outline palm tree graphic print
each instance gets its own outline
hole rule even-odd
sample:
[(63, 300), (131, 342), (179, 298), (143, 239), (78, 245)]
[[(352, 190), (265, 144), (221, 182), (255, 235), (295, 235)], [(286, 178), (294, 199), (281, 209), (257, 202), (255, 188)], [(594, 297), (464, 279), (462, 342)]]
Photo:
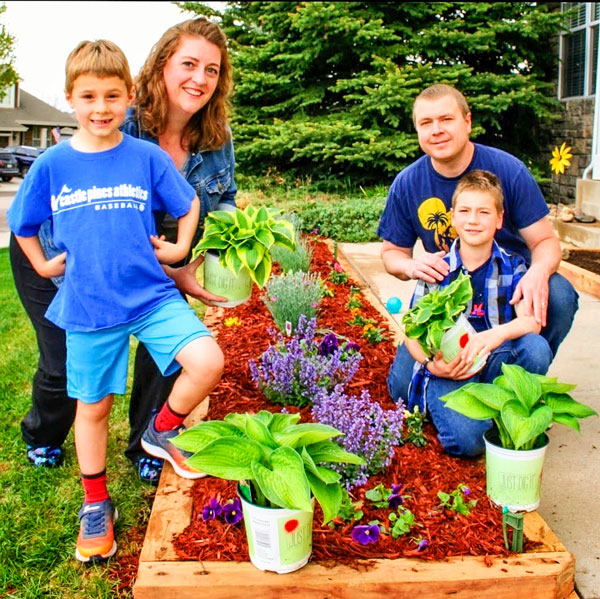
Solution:
[(418, 209), (418, 215), (419, 221), (423, 228), (434, 233), (434, 243), (438, 249), (448, 252), (453, 241), (456, 237), (456, 232), (451, 223), (450, 212), (446, 210), (444, 202), (440, 198), (432, 197), (424, 201)]

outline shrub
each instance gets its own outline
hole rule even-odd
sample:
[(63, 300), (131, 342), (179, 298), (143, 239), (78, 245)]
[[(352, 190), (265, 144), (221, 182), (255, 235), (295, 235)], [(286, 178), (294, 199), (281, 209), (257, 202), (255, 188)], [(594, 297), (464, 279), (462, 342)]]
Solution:
[(309, 319), (316, 316), (323, 293), (323, 289), (318, 274), (310, 274), (301, 271), (286, 273), (273, 277), (267, 282), (262, 299), (272, 316), (279, 330), (290, 334), (297, 329), (300, 316), (304, 315)]
[(296, 247), (292, 250), (283, 246), (273, 246), (271, 253), (274, 261), (278, 263), (284, 273), (301, 271), (305, 272), (309, 272), (312, 258), (312, 249), (308, 244), (306, 240), (301, 234), (301, 219), (297, 214), (293, 213), (284, 216), (285, 220), (292, 223), (295, 231)]

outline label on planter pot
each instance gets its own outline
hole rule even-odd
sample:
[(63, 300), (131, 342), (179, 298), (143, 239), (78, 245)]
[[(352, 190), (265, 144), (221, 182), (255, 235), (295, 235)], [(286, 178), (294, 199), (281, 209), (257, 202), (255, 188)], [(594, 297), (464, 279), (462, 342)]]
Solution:
[[(444, 361), (448, 364), (459, 355), (467, 344), (470, 338), (476, 331), (465, 316), (461, 314), (454, 327), (448, 330), (443, 336), (440, 347)], [(474, 374), (481, 370), (485, 365), (488, 354), (475, 358), (469, 373)]]
[(312, 549), (312, 526), (313, 514), (309, 512), (299, 512), (291, 517), (286, 517), (278, 519), (278, 535), (281, 564), (293, 564), (303, 559)]

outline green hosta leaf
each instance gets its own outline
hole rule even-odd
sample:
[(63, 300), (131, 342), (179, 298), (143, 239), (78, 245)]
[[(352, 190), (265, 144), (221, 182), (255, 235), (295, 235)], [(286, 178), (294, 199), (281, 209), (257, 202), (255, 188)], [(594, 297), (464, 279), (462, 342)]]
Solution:
[(305, 446), (307, 451), (316, 463), (347, 463), (361, 465), (366, 463), (362, 457), (345, 451), (340, 445), (332, 441), (324, 441)]
[(342, 503), (342, 490), (340, 484), (327, 484), (310, 472), (306, 473), (312, 493), (322, 508), (323, 514), (323, 525), (334, 519), (339, 513)]
[(310, 487), (305, 472), (304, 464), (299, 454), (294, 450), (288, 447), (280, 447), (270, 454), (268, 467), (256, 461), (252, 463), (253, 478), (265, 496), (273, 503), (282, 507), (312, 512), (312, 504), (310, 498)]
[(496, 385), (483, 383), (469, 383), (461, 388), (475, 397), (480, 401), (491, 408), (499, 411), (505, 402), (515, 398), (514, 393), (506, 390)]
[(567, 394), (548, 393), (545, 397), (545, 402), (552, 410), (554, 414), (566, 414), (578, 418), (585, 418), (590, 416), (597, 415), (597, 412), (590, 407), (586, 405), (576, 401)]
[(273, 420), (274, 414), (267, 410), (261, 410), (252, 416), (254, 418), (260, 421), (266, 425), (270, 430), (270, 425)]
[(465, 386), (455, 390), (450, 393), (440, 397), (440, 400), (445, 402), (445, 407), (452, 409), (470, 418), (477, 420), (486, 420), (495, 418), (499, 415), (499, 411), (482, 402), (469, 392)]
[(580, 432), (580, 426), (579, 422), (577, 418), (566, 413), (555, 413), (553, 416), (552, 421), (572, 428), (578, 432)]
[(269, 209), (265, 206), (261, 206), (257, 212), (254, 218), (256, 223), (260, 223), (269, 222), (273, 217), (273, 215)]
[(318, 466), (308, 452), (303, 446), (301, 454), (307, 472), (310, 472), (326, 484), (331, 484), (339, 482), (341, 475), (338, 473), (328, 468), (322, 466)]
[(227, 248), (229, 244), (223, 239), (219, 236), (209, 236), (211, 237), (206, 237), (200, 240), (196, 246), (195, 245), (194, 251), (196, 254), (204, 252), (208, 250), (219, 250)]
[(239, 275), (240, 271), (244, 265), (239, 256), (236, 247), (229, 247), (225, 253), (224, 258), (224, 266), (237, 276)]
[(194, 453), (201, 450), (215, 440), (220, 438), (233, 436), (234, 437), (241, 437), (242, 433), (235, 427), (220, 421), (204, 421), (190, 428), (171, 440), (176, 447)]
[(247, 436), (251, 439), (256, 441), (262, 445), (273, 449), (278, 446), (267, 426), (261, 420), (261, 419), (254, 416), (248, 416), (246, 420), (246, 426), (245, 428)]
[(233, 213), (234, 219), (240, 230), (240, 232), (244, 230), (253, 231), (253, 226), (252, 222), (253, 220), (251, 216), (249, 217), (245, 214), (243, 210), (238, 209)]
[(260, 229), (255, 232), (255, 237), (266, 249), (270, 249), (275, 242), (275, 238), (273, 234), (267, 229)]
[(555, 381), (550, 382), (540, 381), (541, 386), (542, 394), (550, 393), (559, 394), (565, 394), (575, 389), (577, 385), (575, 384), (563, 383), (559, 383)]
[(530, 414), (520, 401), (515, 399), (507, 402), (503, 405), (501, 412), (502, 421), (513, 442), (516, 450), (526, 443), (545, 432), (552, 420), (553, 415), (551, 407), (545, 406), (541, 406), (533, 410)]
[(271, 230), (275, 240), (275, 244), (282, 246), (292, 251), (297, 247), (295, 241), (291, 240), (285, 235), (283, 235), (273, 230)]
[(244, 480), (253, 478), (252, 464), (261, 461), (263, 457), (263, 451), (257, 442), (243, 438), (233, 437), (225, 437), (214, 441), (188, 459), (187, 464), (196, 469), (216, 477), (228, 480)]
[(274, 222), (270, 227), (273, 234), (284, 237), (287, 241), (291, 243), (295, 246), (295, 231), (293, 225), (288, 221), (282, 219)]
[(416, 324), (422, 324), (427, 322), (431, 317), (433, 313), (431, 306), (427, 306), (420, 310), (416, 316)]
[(224, 417), (224, 421), (229, 424), (238, 428), (241, 432), (245, 434), (246, 426), (246, 422), (248, 415), (244, 413), (245, 414), (237, 413), (229, 413)]
[(224, 223), (228, 225), (235, 225), (237, 222), (235, 216), (235, 212), (231, 211), (217, 210), (219, 211), (213, 211), (208, 214), (206, 219), (209, 223), (212, 222), (219, 222)]
[(253, 243), (239, 247), (237, 253), (244, 266), (250, 271), (254, 271), (264, 256), (265, 252), (264, 247), (260, 244), (253, 242)]
[(517, 398), (528, 411), (530, 410), (541, 397), (541, 387), (540, 383), (534, 375), (517, 365), (504, 363), (502, 366), (502, 371), (507, 381)]
[(270, 254), (265, 253), (262, 259), (256, 267), (254, 271), (249, 270), (250, 275), (252, 279), (257, 285), (260, 288), (264, 287), (270, 276), (272, 268), (272, 260)]
[(343, 434), (333, 427), (328, 425), (317, 423), (303, 423), (284, 428), (273, 435), (276, 441), (281, 445), (294, 448), (313, 444), (336, 437)]
[(271, 421), (269, 425), (269, 429), (272, 434), (281, 430), (289, 426), (294, 425), (298, 423), (301, 417), (301, 415), (297, 413), (296, 414), (280, 413), (273, 413)]

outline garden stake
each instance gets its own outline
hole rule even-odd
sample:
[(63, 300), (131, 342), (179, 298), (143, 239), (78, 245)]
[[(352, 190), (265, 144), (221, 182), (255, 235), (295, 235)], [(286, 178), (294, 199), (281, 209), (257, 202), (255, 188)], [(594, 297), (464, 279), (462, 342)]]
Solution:
[(505, 505), (503, 509), (503, 518), (502, 522), (505, 545), (506, 549), (509, 549), (507, 534), (507, 527), (511, 527), (513, 529), (512, 538), (512, 546), (511, 548), (513, 552), (522, 553), (523, 547), (523, 514), (510, 513)]

